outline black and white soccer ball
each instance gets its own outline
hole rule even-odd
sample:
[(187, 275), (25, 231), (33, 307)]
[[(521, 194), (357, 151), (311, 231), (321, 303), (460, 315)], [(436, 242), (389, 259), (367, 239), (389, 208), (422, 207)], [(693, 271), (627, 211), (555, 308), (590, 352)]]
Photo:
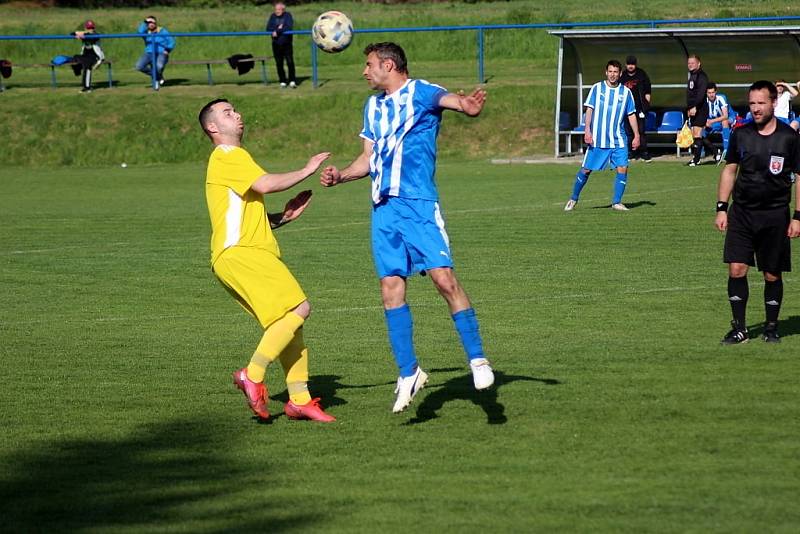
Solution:
[(318, 17), (312, 27), (312, 38), (315, 44), (322, 50), (329, 53), (337, 53), (346, 49), (351, 42), (353, 34), (353, 27), (350, 18), (346, 15), (338, 11), (327, 11)]

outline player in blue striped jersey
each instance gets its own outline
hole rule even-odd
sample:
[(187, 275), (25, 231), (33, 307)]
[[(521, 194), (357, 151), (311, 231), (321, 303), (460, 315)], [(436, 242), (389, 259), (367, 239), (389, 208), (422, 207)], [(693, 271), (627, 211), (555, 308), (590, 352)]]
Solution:
[(452, 109), (474, 118), (482, 111), (486, 97), (485, 90), (478, 88), (468, 95), (450, 93), (440, 86), (409, 77), (404, 49), (392, 42), (368, 45), (364, 52), (367, 57), (363, 74), (371, 88), (379, 91), (365, 103), (362, 132), (363, 153), (341, 171), (334, 166), (325, 167), (321, 175), (321, 185), (328, 187), (370, 176), (372, 183), (372, 248), (375, 267), (379, 277), (390, 343), (399, 371), (393, 413), (402, 412), (426, 382), (429, 376), (419, 367), (413, 345), (411, 312), (406, 300), (407, 278), (417, 272), (427, 273), (447, 303), (468, 359), (476, 389), (486, 389), (494, 383), (493, 371), (484, 354), (476, 315), (467, 295), (455, 276), (448, 237), (438, 202), (438, 193), (434, 179), (437, 149), (436, 143), (443, 111)]
[(717, 94), (717, 85), (713, 82), (709, 82), (706, 92), (709, 111), (706, 123), (706, 133), (717, 132), (721, 133), (723, 141), (723, 149), (721, 153), (717, 152), (711, 144), (711, 148), (714, 149), (715, 159), (718, 163), (724, 159), (727, 151), (731, 133), (730, 108), (726, 97), (722, 94)]
[(572, 211), (575, 207), (592, 171), (615, 167), (617, 171), (613, 192), (611, 208), (618, 211), (629, 210), (621, 201), (627, 181), (628, 159), (627, 136), (622, 125), (624, 120), (628, 120), (634, 136), (630, 146), (634, 152), (639, 145), (638, 125), (635, 114), (635, 105), (633, 96), (629, 89), (619, 83), (622, 65), (616, 60), (609, 60), (606, 66), (606, 80), (593, 85), (584, 103), (586, 109), (584, 141), (588, 146), (581, 168), (576, 175), (572, 195), (564, 207), (564, 211)]

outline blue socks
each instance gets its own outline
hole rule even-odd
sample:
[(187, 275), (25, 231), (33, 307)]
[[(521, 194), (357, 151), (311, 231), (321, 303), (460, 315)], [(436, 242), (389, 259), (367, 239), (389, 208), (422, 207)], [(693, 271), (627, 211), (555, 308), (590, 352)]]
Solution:
[(451, 315), (467, 356), (468, 361), (477, 358), (482, 358), (484, 355), (478, 323), (475, 312), (473, 308), (469, 308)]
[(388, 331), (388, 335), (390, 343), (399, 371), (401, 377), (413, 376), (417, 368), (417, 359), (414, 351), (413, 342), (413, 323), (410, 309), (406, 303), (402, 307), (384, 310)]
[(729, 128), (723, 128), (722, 132), (723, 146), (723, 150), (727, 151), (729, 143), (731, 133), (731, 129)]
[(614, 187), (614, 193), (613, 197), (612, 204), (616, 204), (621, 202), (622, 197), (624, 193), (627, 181), (627, 174), (617, 172)]
[(581, 192), (583, 188), (586, 184), (588, 180), (588, 176), (583, 171), (582, 167), (578, 172), (575, 177), (575, 181), (572, 194), (571, 199), (575, 201), (578, 201)]
[[(413, 322), (409, 306), (405, 304), (400, 307), (384, 311), (388, 329), (389, 340), (401, 377), (412, 376), (416, 371), (418, 364), (413, 345)], [(451, 315), (460, 338), (468, 360), (484, 357), (481, 337), (479, 331), (479, 327), (474, 308), (469, 308)]]

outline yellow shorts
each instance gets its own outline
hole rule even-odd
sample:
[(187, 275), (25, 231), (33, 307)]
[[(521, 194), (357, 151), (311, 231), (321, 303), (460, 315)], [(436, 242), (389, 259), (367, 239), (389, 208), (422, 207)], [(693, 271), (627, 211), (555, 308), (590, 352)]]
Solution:
[(264, 329), (306, 300), (306, 296), (298, 283), (286, 266), (277, 256), (263, 249), (233, 246), (225, 250), (218, 258), (213, 266), (213, 272), (246, 311), (255, 317)]

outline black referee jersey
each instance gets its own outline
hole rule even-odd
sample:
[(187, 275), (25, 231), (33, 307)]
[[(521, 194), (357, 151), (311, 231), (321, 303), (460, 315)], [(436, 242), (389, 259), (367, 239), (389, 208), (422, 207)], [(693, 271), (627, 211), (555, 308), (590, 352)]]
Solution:
[(732, 133), (726, 158), (727, 163), (735, 163), (739, 165), (738, 173), (733, 190), (733, 202), (740, 207), (757, 210), (788, 207), (791, 200), (791, 173), (800, 173), (800, 136), (791, 127), (777, 120), (776, 129), (771, 135), (760, 135), (754, 122), (735, 129)]

